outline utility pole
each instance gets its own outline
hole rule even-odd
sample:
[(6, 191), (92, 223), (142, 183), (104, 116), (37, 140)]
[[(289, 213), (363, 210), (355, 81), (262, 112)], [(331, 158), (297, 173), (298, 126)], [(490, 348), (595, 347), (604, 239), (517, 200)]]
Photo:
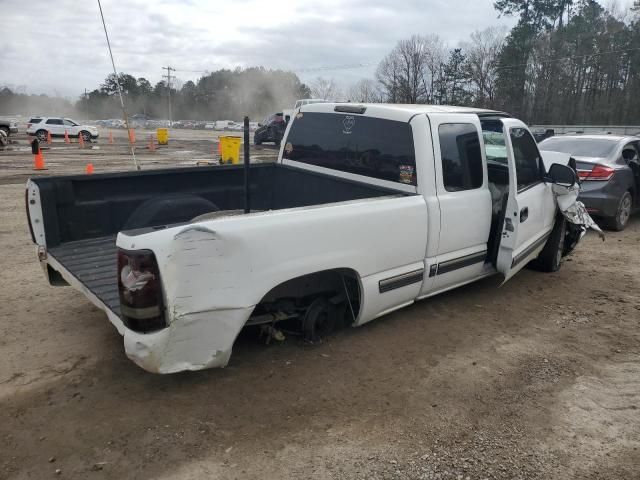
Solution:
[(167, 70), (167, 74), (162, 76), (162, 77), (167, 79), (168, 97), (168, 107), (169, 125), (171, 128), (172, 122), (171, 99), (171, 92), (170, 94), (171, 86), (171, 71), (176, 71), (175, 69), (169, 66), (165, 67), (162, 67), (163, 70)]
[(84, 96), (86, 107), (86, 119), (89, 120), (89, 96), (87, 92), (87, 90), (85, 87)]

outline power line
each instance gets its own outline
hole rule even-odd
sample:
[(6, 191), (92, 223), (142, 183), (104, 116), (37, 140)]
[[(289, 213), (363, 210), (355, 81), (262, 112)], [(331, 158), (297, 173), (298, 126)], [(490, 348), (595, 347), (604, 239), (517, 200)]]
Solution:
[[(128, 115), (126, 111), (121, 89), (114, 60), (108, 35), (105, 21), (101, 5), (100, 0), (97, 0), (107, 43), (112, 65), (113, 68), (115, 81), (120, 100), (122, 110), (123, 110), (124, 119), (128, 134), (130, 135), (131, 133), (128, 120)], [(135, 152), (134, 147), (132, 142), (130, 141), (131, 154), (134, 162), (134, 164), (137, 170), (140, 170), (140, 166), (138, 164), (135, 156)]]
[[(577, 59), (598, 56), (600, 56), (617, 53), (621, 53), (640, 50), (640, 47), (636, 47), (634, 48), (622, 49), (602, 52), (598, 52), (589, 54), (572, 56), (551, 58), (543, 59), (537, 61), (540, 63), (551, 63), (557, 61)], [(500, 66), (496, 67), (496, 70), (500, 69), (504, 69), (517, 67), (524, 66), (528, 66), (530, 62), (525, 63), (515, 64), (504, 66)]]
[[(323, 71), (345, 70), (363, 68), (377, 65), (379, 63), (369, 61), (359, 63), (336, 65), (331, 65), (297, 68), (287, 69), (297, 73), (305, 73)], [(548, 63), (558, 61), (576, 59), (614, 54), (640, 50), (640, 47), (631, 48), (592, 53), (583, 55), (577, 55), (562, 57), (547, 58), (539, 61), (541, 63)], [(177, 68), (173, 68), (173, 72), (200, 73), (211, 73), (213, 70), (194, 70)], [(496, 69), (506, 69), (529, 65), (529, 62), (526, 63), (514, 64), (496, 67)], [(268, 67), (272, 69), (288, 70), (284, 67)]]

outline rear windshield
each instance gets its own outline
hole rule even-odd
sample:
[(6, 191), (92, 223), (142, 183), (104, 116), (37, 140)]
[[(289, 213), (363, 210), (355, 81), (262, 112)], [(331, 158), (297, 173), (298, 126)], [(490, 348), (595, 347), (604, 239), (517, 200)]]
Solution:
[(297, 114), (285, 143), (283, 158), (308, 164), (399, 183), (416, 185), (415, 154), (412, 130), (409, 123), (369, 117), (331, 113), (306, 112)]
[(542, 141), (539, 145), (540, 150), (556, 151), (576, 156), (591, 157), (606, 157), (613, 152), (617, 144), (617, 140), (604, 138), (600, 139), (592, 138), (571, 138), (553, 137)]
[(41, 122), (42, 119), (40, 118), (31, 118), (28, 123), (37, 123)]

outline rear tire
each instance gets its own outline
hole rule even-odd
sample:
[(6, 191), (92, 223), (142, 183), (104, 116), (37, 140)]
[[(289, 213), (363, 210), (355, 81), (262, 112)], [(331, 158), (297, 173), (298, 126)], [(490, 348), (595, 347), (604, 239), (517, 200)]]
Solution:
[(562, 215), (558, 215), (552, 231), (543, 249), (538, 256), (534, 263), (535, 267), (541, 271), (546, 272), (556, 272), (561, 268), (563, 252), (565, 247), (566, 225), (566, 220)]
[(605, 228), (616, 231), (621, 231), (625, 229), (628, 223), (633, 207), (633, 200), (631, 195), (628, 191), (623, 194), (620, 200), (615, 216), (603, 219)]
[(10, 129), (7, 127), (0, 127), (0, 129), (6, 136), (7, 138), (10, 134)]
[(35, 135), (40, 142), (46, 142), (47, 140), (47, 130), (41, 129), (37, 131)]

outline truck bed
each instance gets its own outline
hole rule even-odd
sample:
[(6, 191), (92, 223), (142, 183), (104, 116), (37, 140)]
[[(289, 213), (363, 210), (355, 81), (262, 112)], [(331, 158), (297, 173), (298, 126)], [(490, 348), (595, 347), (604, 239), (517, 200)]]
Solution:
[(117, 280), (117, 259), (116, 236), (102, 237), (75, 241), (66, 243), (49, 249), (48, 253), (72, 275), (102, 301), (112, 312), (120, 317), (120, 305)]
[[(174, 196), (186, 196), (215, 206), (212, 212), (241, 210), (244, 205), (243, 173), (242, 166), (222, 166), (110, 173), (106, 174), (34, 178), (30, 180), (31, 196), (37, 187), (42, 212), (39, 220), (45, 232), (33, 237), (34, 242), (46, 247), (47, 254), (52, 258), (48, 265), (68, 279), (69, 274), (77, 280), (76, 288), (87, 289), (115, 314), (121, 316), (117, 280), (117, 258), (116, 237), (119, 232), (190, 222), (208, 212), (180, 206)], [(252, 211), (268, 211), (395, 195), (412, 195), (406, 192), (278, 164), (252, 164), (250, 186)], [(149, 202), (168, 197), (172, 195), (173, 209), (160, 223), (140, 223)]]

